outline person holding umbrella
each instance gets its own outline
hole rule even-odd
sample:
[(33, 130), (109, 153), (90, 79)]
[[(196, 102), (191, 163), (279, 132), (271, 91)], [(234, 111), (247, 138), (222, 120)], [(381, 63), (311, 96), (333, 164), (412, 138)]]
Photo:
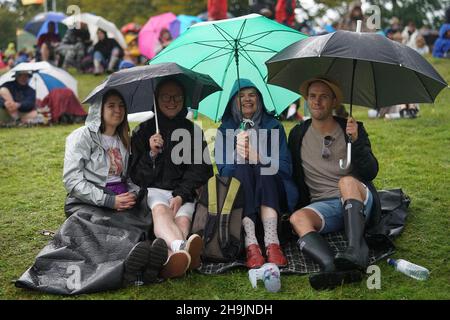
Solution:
[(48, 24), (48, 32), (39, 36), (37, 43), (37, 48), (39, 57), (38, 61), (45, 61), (56, 60), (55, 51), (61, 41), (60, 36), (56, 32), (56, 26), (55, 22), (51, 21)]
[[(195, 203), (199, 189), (213, 176), (213, 169), (210, 161), (205, 160), (203, 154), (209, 154), (202, 130), (186, 118), (188, 93), (185, 85), (174, 77), (166, 77), (158, 82), (155, 92), (155, 119), (150, 119), (142, 123), (134, 130), (131, 141), (132, 153), (130, 172), (132, 180), (142, 188), (148, 188), (148, 203), (153, 219), (155, 236), (164, 239), (170, 251), (169, 258), (160, 273), (162, 278), (175, 278), (183, 276), (187, 270), (197, 269), (200, 265), (200, 255), (203, 244), (200, 236), (195, 234), (188, 237), (195, 208)], [(183, 149), (183, 159), (176, 159), (179, 153), (174, 149), (179, 147), (173, 139), (179, 132), (183, 137), (182, 143), (189, 144), (189, 150)], [(195, 156), (200, 150), (201, 162)], [(201, 137), (201, 144), (194, 138)]]
[[(302, 83), (299, 90), (308, 102), (311, 118), (293, 128), (289, 136), (289, 148), (292, 155), (294, 168), (294, 178), (299, 188), (300, 194), (299, 209), (291, 215), (290, 221), (299, 238), (298, 243), (299, 248), (321, 266), (322, 274), (310, 276), (310, 280), (312, 287), (333, 287), (348, 279), (348, 274), (335, 271), (356, 270), (365, 270), (369, 257), (369, 249), (364, 237), (366, 222), (379, 206), (373, 204), (379, 202), (376, 190), (371, 181), (376, 177), (378, 170), (378, 163), (371, 149), (370, 141), (362, 123), (350, 118), (346, 119), (333, 117), (333, 109), (341, 104), (343, 97), (340, 87), (328, 77), (316, 77)], [(336, 255), (321, 234), (340, 231), (344, 229), (349, 243), (345, 251)], [(345, 157), (347, 139), (346, 135), (351, 136), (353, 143), (353, 161), (350, 167), (343, 170), (338, 164), (337, 160)]]
[[(66, 210), (71, 207), (70, 203), (79, 202), (97, 207), (114, 210), (112, 212), (123, 215), (136, 213), (131, 211), (137, 203), (137, 196), (140, 188), (128, 178), (128, 164), (130, 145), (129, 128), (125, 100), (119, 91), (112, 89), (107, 91), (91, 105), (86, 125), (73, 131), (66, 140), (63, 175), (63, 182), (68, 194), (66, 202)], [(157, 281), (158, 274), (167, 257), (167, 248), (164, 241), (157, 239), (152, 242), (144, 241), (139, 242), (132, 248), (126, 257), (117, 257), (118, 260), (122, 259), (124, 268), (123, 277), (124, 285), (133, 284), (141, 272), (145, 283), (152, 283)]]
[[(261, 93), (249, 79), (241, 79), (235, 82), (233, 89), (219, 128), (215, 143), (215, 158), (220, 176), (231, 176), (237, 178), (242, 185), (245, 199), (244, 216), (242, 221), (245, 232), (246, 266), (251, 269), (260, 267), (266, 262), (273, 263), (281, 267), (286, 266), (288, 262), (280, 246), (277, 226), (280, 215), (293, 210), (298, 198), (297, 188), (292, 178), (292, 162), (287, 146), (287, 141), (284, 129), (280, 122), (267, 112)], [(255, 224), (262, 222), (264, 233), (265, 259), (257, 239)], [(231, 145), (233, 149), (229, 150)]]

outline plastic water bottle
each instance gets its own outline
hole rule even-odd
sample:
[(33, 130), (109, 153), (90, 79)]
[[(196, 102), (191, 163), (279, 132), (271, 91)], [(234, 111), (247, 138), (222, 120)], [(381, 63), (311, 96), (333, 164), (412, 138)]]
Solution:
[(257, 280), (263, 280), (266, 290), (270, 292), (278, 292), (281, 287), (280, 271), (278, 266), (272, 263), (265, 263), (261, 268), (257, 269), (249, 269), (249, 279), (251, 283), (253, 288), (257, 288)]
[(427, 280), (429, 276), (429, 270), (423, 267), (402, 259), (388, 259), (387, 261), (389, 265), (390, 265), (394, 266), (397, 271), (404, 273), (404, 274), (413, 278), (417, 280)]

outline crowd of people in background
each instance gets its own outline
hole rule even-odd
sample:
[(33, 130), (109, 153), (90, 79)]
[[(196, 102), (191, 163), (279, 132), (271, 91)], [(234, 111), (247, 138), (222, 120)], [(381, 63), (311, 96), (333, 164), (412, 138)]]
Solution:
[[(22, 62), (33, 61), (48, 61), (59, 67), (66, 69), (73, 67), (81, 72), (99, 74), (116, 71), (121, 68), (126, 68), (145, 63), (147, 59), (139, 53), (138, 40), (139, 29), (129, 30), (124, 34), (128, 48), (124, 50), (115, 39), (109, 38), (106, 32), (100, 29), (98, 33), (98, 43), (92, 43), (87, 24), (81, 24), (80, 29), (68, 29), (62, 38), (56, 31), (55, 23), (50, 22), (47, 33), (43, 34), (37, 39), (34, 52), (29, 52), (25, 50), (17, 51), (15, 43), (9, 43), (4, 50), (0, 50), (0, 68), (11, 68)], [(431, 54), (435, 57), (444, 58), (449, 57), (450, 45), (450, 7), (446, 11), (445, 21), (438, 32), (425, 25), (419, 29), (414, 21), (402, 21), (395, 16), (390, 19), (387, 27), (381, 30), (369, 30), (366, 23), (362, 24), (362, 32), (377, 32), (384, 35), (390, 39), (404, 44), (412, 48), (422, 55)], [(314, 27), (311, 21), (297, 21), (296, 16), (296, 0), (281, 0), (275, 1), (263, 0), (256, 1), (249, 8), (249, 13), (257, 13), (291, 27), (311, 36), (333, 32), (337, 30), (346, 30), (355, 31), (357, 20), (367, 21), (368, 17), (364, 14), (360, 2), (355, 2), (350, 8), (348, 14), (335, 21), (320, 27)], [(208, 12), (208, 20), (214, 20), (228, 18), (226, 1), (209, 0), (208, 4), (211, 8)], [(159, 52), (169, 45), (174, 38), (168, 29), (163, 29), (160, 34), (155, 52)]]
[[(34, 52), (30, 52), (25, 49), (17, 50), (15, 43), (9, 43), (4, 50), (0, 50), (0, 70), (8, 70), (23, 62), (37, 61), (46, 61), (58, 67), (66, 69), (73, 68), (82, 73), (90, 73), (96, 75), (109, 74), (118, 70), (144, 64), (148, 59), (140, 53), (138, 42), (140, 26), (132, 22), (133, 28), (122, 29), (127, 46), (124, 50), (114, 38), (110, 38), (104, 30), (98, 28), (97, 33), (98, 42), (93, 43), (87, 25), (82, 23), (79, 29), (71, 28), (61, 37), (54, 22), (49, 22), (48, 31), (37, 38)], [(362, 24), (362, 32), (376, 32), (384, 35), (390, 39), (406, 45), (417, 51), (421, 55), (432, 55), (438, 58), (450, 58), (450, 8), (447, 8), (444, 23), (438, 32), (432, 30), (427, 26), (417, 27), (414, 21), (402, 21), (397, 17), (392, 17), (387, 28), (380, 30), (369, 30), (366, 22)], [(367, 21), (368, 17), (363, 11), (360, 3), (356, 2), (350, 6), (348, 13), (340, 19), (319, 28), (313, 26), (312, 21), (299, 21), (296, 17), (296, 0), (280, 0), (276, 1), (262, 0), (254, 2), (249, 8), (249, 13), (257, 13), (293, 28), (310, 36), (326, 34), (338, 30), (344, 30), (355, 31), (357, 20)], [(388, 106), (378, 111), (372, 110), (368, 116), (388, 119), (401, 117), (401, 115), (409, 115), (413, 118), (417, 116), (419, 105), (402, 105), (400, 106)], [(208, 20), (216, 20), (228, 18), (227, 1), (219, 0), (208, 0)], [(167, 28), (163, 28), (160, 33), (158, 41), (154, 49), (156, 54), (163, 50), (173, 41), (174, 37)], [(281, 120), (298, 120), (302, 117), (297, 111), (301, 105), (300, 101), (288, 108), (281, 116)], [(343, 106), (338, 115), (345, 116), (346, 112)]]

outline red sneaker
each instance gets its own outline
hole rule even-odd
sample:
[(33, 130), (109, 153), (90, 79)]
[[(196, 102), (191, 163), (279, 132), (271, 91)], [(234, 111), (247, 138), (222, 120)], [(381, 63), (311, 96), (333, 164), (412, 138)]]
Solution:
[(251, 244), (253, 245), (249, 245), (246, 249), (247, 257), (246, 265), (249, 269), (258, 268), (262, 266), (265, 262), (265, 260), (262, 254), (260, 247), (256, 244)]
[(286, 258), (281, 249), (280, 245), (273, 243), (271, 245), (270, 243), (266, 249), (267, 260), (269, 263), (273, 263), (280, 267), (288, 266), (287, 265), (288, 263)]

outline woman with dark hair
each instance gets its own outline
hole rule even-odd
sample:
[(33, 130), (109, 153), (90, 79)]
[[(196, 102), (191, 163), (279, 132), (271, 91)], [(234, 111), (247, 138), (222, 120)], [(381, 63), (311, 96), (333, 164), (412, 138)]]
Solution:
[(161, 239), (150, 240), (150, 231), (152, 220), (145, 203), (145, 198), (138, 186), (134, 185), (128, 177), (128, 162), (130, 151), (129, 125), (127, 119), (127, 108), (123, 97), (118, 90), (109, 90), (91, 105), (85, 126), (78, 128), (67, 137), (63, 173), (63, 182), (68, 194), (64, 209), (68, 217), (45, 248), (38, 254), (35, 264), (23, 274), (15, 285), (19, 287), (24, 287), (55, 294), (80, 294), (114, 289), (133, 284), (146, 284), (159, 282), (158, 275), (168, 256), (168, 251), (165, 241)]
[[(126, 180), (126, 172), (130, 148), (129, 127), (126, 115), (126, 107), (122, 96), (117, 90), (111, 90), (104, 94), (101, 105), (94, 105), (90, 107), (86, 125), (76, 130), (69, 135), (66, 142), (63, 179), (66, 189), (70, 195), (86, 203), (118, 210), (125, 210), (134, 206), (138, 189), (135, 185)], [(105, 191), (110, 190), (113, 194)]]
[(168, 46), (173, 40), (173, 38), (170, 32), (167, 28), (162, 28), (164, 29), (161, 29), (157, 45), (154, 50), (156, 54), (157, 54)]

